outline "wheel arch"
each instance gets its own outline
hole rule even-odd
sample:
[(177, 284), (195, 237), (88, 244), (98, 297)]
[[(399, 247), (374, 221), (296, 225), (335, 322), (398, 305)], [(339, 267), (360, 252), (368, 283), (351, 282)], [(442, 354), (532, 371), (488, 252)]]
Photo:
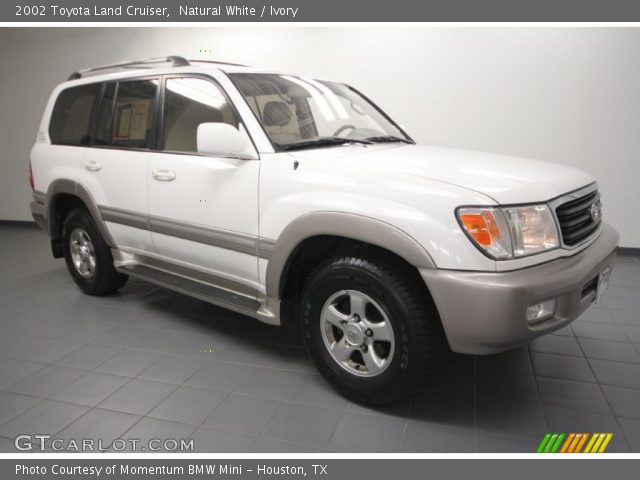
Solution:
[(105, 242), (110, 247), (114, 247), (115, 243), (108, 230), (100, 214), (97, 204), (88, 190), (82, 185), (72, 180), (66, 179), (59, 179), (52, 182), (47, 190), (45, 205), (46, 221), (48, 233), (51, 239), (52, 249), (55, 258), (60, 258), (62, 255), (61, 243), (62, 229), (62, 225), (66, 216), (73, 208), (80, 207), (84, 207), (89, 212)]
[(301, 253), (311, 240), (325, 241), (329, 250), (338, 248), (346, 242), (363, 244), (385, 250), (401, 258), (408, 264), (416, 268), (435, 268), (435, 263), (425, 248), (406, 232), (384, 221), (357, 214), (327, 211), (308, 213), (292, 221), (282, 232), (275, 243), (270, 254), (266, 274), (266, 294), (274, 298), (282, 298), (293, 266)]

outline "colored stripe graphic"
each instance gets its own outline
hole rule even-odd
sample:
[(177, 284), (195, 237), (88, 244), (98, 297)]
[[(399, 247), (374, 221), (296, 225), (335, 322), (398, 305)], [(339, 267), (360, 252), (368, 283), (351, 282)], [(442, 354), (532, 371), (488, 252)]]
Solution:
[(598, 434), (593, 434), (593, 436), (586, 448), (584, 453), (603, 453), (608, 445), (612, 437), (612, 433), (596, 433)]
[(543, 438), (539, 445), (537, 449), (537, 453), (543, 453), (546, 446), (546, 445), (551, 437), (551, 433), (547, 433)]
[(585, 453), (591, 453), (591, 451), (599, 435), (600, 434), (593, 434), (590, 440), (585, 449)]
[(586, 433), (547, 433), (538, 446), (537, 453), (603, 453), (606, 449), (613, 436), (613, 433), (596, 433), (592, 434)]
[(580, 453), (582, 449), (584, 444), (589, 436), (589, 434), (587, 433), (583, 433), (581, 438), (574, 452), (575, 453)]
[(602, 443), (598, 452), (596, 453), (603, 453), (611, 440), (613, 435), (612, 433), (607, 433), (605, 439)]
[(571, 433), (567, 438), (567, 439), (561, 449), (560, 453), (566, 453), (570, 445), (573, 441), (575, 437), (575, 433)]
[(557, 438), (556, 442), (555, 443), (551, 449), (549, 453), (556, 453), (560, 447), (564, 438), (565, 438), (565, 434), (564, 433), (560, 433)]
[(573, 441), (568, 450), (567, 453), (574, 453), (576, 450), (578, 443), (582, 440), (583, 434), (576, 434)]
[(551, 435), (551, 437), (547, 443), (547, 444), (544, 450), (544, 453), (551, 453), (551, 450), (556, 441), (558, 434), (555, 434), (555, 433)]
[(565, 437), (565, 433), (547, 433), (544, 437), (538, 447), (537, 453), (556, 453), (562, 444), (562, 442)]

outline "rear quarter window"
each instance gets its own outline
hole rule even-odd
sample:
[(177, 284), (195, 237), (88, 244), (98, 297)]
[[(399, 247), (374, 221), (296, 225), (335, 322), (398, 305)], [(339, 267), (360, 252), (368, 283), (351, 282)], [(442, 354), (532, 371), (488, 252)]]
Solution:
[(101, 89), (101, 84), (91, 84), (65, 89), (59, 95), (53, 109), (49, 130), (50, 137), (53, 144), (68, 145), (91, 145), (91, 123), (92, 113)]

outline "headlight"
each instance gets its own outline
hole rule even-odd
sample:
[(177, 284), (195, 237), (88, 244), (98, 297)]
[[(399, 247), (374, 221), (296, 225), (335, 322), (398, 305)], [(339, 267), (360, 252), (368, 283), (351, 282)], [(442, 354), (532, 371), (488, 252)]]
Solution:
[(559, 237), (557, 229), (552, 213), (546, 204), (529, 206), (500, 208), (496, 207), (464, 207), (457, 210), (458, 220), (464, 230), (476, 245), (494, 259), (503, 259), (518, 258), (553, 249), (559, 247)]
[(547, 205), (534, 205), (536, 206), (518, 207), (512, 207), (503, 209), (507, 220), (510, 226), (512, 241), (513, 253), (515, 257), (526, 256), (555, 248), (559, 246), (559, 238), (557, 229), (552, 213)]

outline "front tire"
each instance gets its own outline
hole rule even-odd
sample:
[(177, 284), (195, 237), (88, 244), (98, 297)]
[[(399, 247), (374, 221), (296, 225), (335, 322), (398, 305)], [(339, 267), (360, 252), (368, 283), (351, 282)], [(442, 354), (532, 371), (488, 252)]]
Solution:
[(334, 257), (320, 266), (310, 275), (305, 285), (300, 303), (303, 337), (305, 344), (320, 372), (336, 390), (356, 402), (377, 405), (394, 403), (411, 395), (421, 388), (432, 371), (436, 368), (442, 352), (442, 336), (437, 313), (417, 275), (408, 267), (383, 256), (359, 255)]
[(87, 211), (81, 207), (70, 212), (64, 220), (62, 231), (62, 243), (64, 256), (67, 268), (73, 280), (84, 293), (97, 296), (110, 294), (118, 290), (126, 284), (128, 277), (116, 271), (113, 265), (113, 258), (109, 247), (102, 238), (93, 220)]

